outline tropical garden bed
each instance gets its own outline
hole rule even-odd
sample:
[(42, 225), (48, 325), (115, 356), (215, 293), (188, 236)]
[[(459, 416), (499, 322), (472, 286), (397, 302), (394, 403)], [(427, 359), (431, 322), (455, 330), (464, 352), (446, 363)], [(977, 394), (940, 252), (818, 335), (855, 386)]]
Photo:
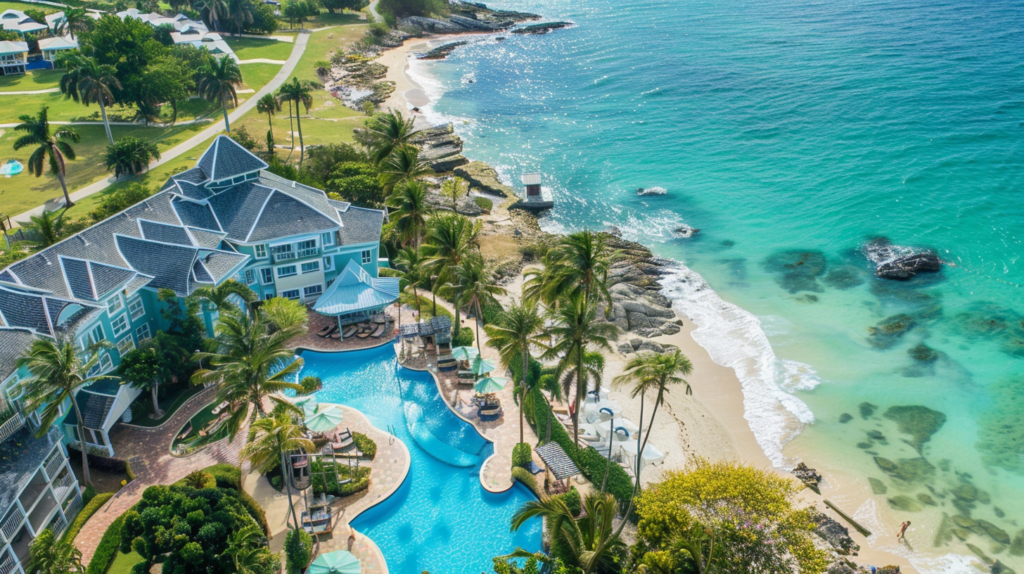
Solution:
[(226, 413), (218, 411), (215, 415), (217, 404), (211, 403), (194, 415), (177, 433), (171, 445), (171, 453), (176, 456), (186, 456), (194, 453), (212, 443), (227, 437), (227, 430), (223, 428), (214, 430), (217, 420)]

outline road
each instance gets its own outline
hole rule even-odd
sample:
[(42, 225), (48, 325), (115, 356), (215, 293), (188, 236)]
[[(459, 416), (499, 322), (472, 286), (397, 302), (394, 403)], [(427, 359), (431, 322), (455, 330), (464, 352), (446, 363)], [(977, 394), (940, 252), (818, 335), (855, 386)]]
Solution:
[[(285, 63), (272, 80), (239, 106), (229, 113), (229, 121), (235, 122), (248, 112), (254, 109), (259, 99), (268, 93), (272, 93), (286, 81), (292, 74), (305, 50), (309, 37), (309, 33), (300, 33), (296, 38), (291, 54)], [(150, 169), (160, 166), (177, 158), (217, 134), (223, 131), (223, 124), (219, 121), (182, 143), (161, 154), (161, 159), (151, 164)], [(70, 194), (72, 201), (78, 201), (103, 190), (117, 182), (116, 178), (110, 177), (89, 185)], [(15, 216), (14, 221), (22, 224), (28, 222), (31, 216), (40, 215), (47, 206), (43, 205)]]

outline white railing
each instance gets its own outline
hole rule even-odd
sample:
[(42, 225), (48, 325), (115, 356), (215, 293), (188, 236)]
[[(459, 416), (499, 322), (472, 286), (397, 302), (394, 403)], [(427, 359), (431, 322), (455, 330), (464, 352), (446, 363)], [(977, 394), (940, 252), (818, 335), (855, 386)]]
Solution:
[(273, 254), (273, 259), (275, 263), (286, 261), (306, 258), (315, 256), (319, 254), (319, 249), (315, 247), (294, 251), (277, 253)]
[(64, 462), (63, 456), (59, 449), (54, 451), (54, 454), (46, 464), (44, 469), (47, 477), (49, 480), (53, 480), (57, 475)]
[(68, 492), (76, 487), (76, 481), (72, 473), (69, 470), (65, 475), (52, 484), (54, 490), (58, 501), (62, 501), (65, 499)]
[(17, 566), (17, 562), (12, 558), (10, 553), (6, 553), (3, 559), (0, 563), (0, 574), (11, 574), (15, 571)]
[(81, 496), (79, 493), (64, 511), (64, 515), (67, 521), (74, 521), (83, 506), (83, 501)]
[(0, 442), (4, 441), (23, 427), (25, 422), (23, 417), (19, 412), (14, 412), (11, 417), (0, 426)]
[(18, 530), (25, 518), (24, 514), (19, 506), (13, 505), (11, 514), (8, 519), (0, 526), (0, 530), (7, 541), (13, 540)]
[(50, 527), (51, 531), (58, 537), (62, 534), (67, 527), (68, 523), (61, 514), (57, 513), (51, 522)]

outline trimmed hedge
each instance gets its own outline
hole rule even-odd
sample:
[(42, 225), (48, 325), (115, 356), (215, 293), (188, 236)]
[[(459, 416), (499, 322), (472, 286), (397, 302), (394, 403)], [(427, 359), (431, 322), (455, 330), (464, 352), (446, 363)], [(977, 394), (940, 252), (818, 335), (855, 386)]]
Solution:
[(222, 463), (202, 469), (202, 472), (211, 475), (215, 479), (217, 487), (237, 491), (242, 502), (250, 515), (257, 523), (268, 537), (271, 536), (268, 522), (264, 510), (255, 499), (241, 488), (241, 469), (233, 465)]
[(462, 327), (452, 339), (451, 343), (452, 347), (461, 346), (467, 346), (465, 347), (473, 346), (474, 342), (474, 338), (473, 329), (469, 327)]
[(114, 520), (108, 528), (101, 539), (86, 570), (86, 574), (105, 574), (119, 551), (121, 540), (121, 528), (123, 521), (123, 516)]
[(512, 463), (513, 467), (519, 467), (528, 468), (532, 460), (532, 450), (529, 444), (525, 443), (518, 443), (513, 447), (512, 456)]
[(574, 485), (568, 492), (558, 495), (566, 505), (574, 516), (579, 516), (582, 510), (582, 502), (580, 494)]
[(477, 196), (473, 198), (474, 203), (486, 212), (490, 212), (493, 208), (493, 201), (488, 198)]
[(322, 472), (321, 467), (322, 463), (318, 461), (314, 461), (312, 471), (313, 476), (312, 481), (312, 487), (315, 494), (325, 493), (337, 496), (347, 496), (368, 489), (370, 481), (370, 468), (366, 467), (360, 467), (356, 469), (351, 481), (343, 484), (338, 484), (335, 474), (328, 472)]
[(303, 530), (290, 529), (286, 534), (285, 545), (285, 549), (287, 572), (290, 574), (299, 574), (308, 565), (312, 557), (313, 543), (312, 537)]
[(541, 499), (545, 498), (544, 492), (537, 482), (536, 477), (524, 468), (518, 467), (513, 467), (511, 474), (513, 479), (518, 481), (523, 484), (532, 491), (537, 498)]
[(359, 451), (366, 457), (372, 460), (375, 458), (377, 447), (376, 443), (367, 436), (361, 433), (353, 432), (352, 437), (354, 442)]
[(67, 530), (62, 535), (61, 540), (67, 542), (72, 542), (84, 525), (95, 512), (99, 510), (115, 493), (101, 493), (95, 495), (88, 501)]
[(211, 474), (204, 471), (198, 470), (190, 473), (190, 474), (174, 483), (176, 485), (187, 486), (198, 489), (215, 488), (218, 486), (215, 477)]

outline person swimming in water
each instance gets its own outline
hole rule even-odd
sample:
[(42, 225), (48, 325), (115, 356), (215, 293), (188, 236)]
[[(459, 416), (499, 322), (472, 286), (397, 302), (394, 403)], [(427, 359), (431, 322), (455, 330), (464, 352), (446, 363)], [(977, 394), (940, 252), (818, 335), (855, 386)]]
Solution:
[(905, 537), (905, 533), (908, 528), (911, 524), (911, 521), (906, 521), (901, 524), (900, 530), (897, 535), (897, 541), (903, 541)]

